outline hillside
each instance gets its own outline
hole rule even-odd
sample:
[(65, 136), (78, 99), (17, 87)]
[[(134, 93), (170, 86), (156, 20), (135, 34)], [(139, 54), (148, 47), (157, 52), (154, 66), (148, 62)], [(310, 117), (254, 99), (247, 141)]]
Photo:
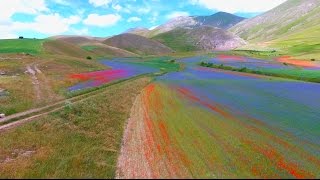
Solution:
[(286, 52), (299, 58), (306, 59), (311, 59), (320, 60), (320, 44), (319, 40), (320, 34), (320, 25), (316, 25), (297, 32), (269, 42), (268, 43), (269, 46), (275, 48), (279, 49)]
[(45, 41), (44, 46), (45, 52), (49, 54), (56, 55), (61, 55), (80, 58), (86, 58), (87, 56), (91, 56), (94, 54), (85, 50), (84, 50), (78, 46), (75, 45), (62, 40), (50, 40), (46, 42)]
[(216, 50), (229, 50), (234, 49), (245, 44), (245, 41), (238, 37), (230, 33), (225, 30), (213, 27), (207, 26), (201, 26), (193, 29), (187, 28), (178, 28), (168, 32), (164, 33), (158, 35), (152, 38), (164, 44), (177, 51), (181, 51), (183, 52), (187, 51), (204, 50), (209, 50), (207, 51)]
[(225, 29), (229, 28), (240, 22), (246, 19), (235, 15), (223, 12), (219, 12), (209, 16), (183, 16), (175, 18), (151, 31), (150, 30), (149, 36), (152, 37), (162, 33), (170, 31), (177, 28), (187, 28), (185, 27), (193, 28), (203, 26), (210, 26)]
[(266, 41), (286, 36), (290, 34), (295, 33), (306, 28), (319, 24), (320, 12), (320, 0), (289, 0), (277, 7), (265, 13), (254, 18), (245, 20), (234, 26), (230, 30), (244, 39), (253, 42)]
[(138, 54), (145, 55), (158, 55), (165, 54), (173, 52), (170, 48), (154, 40), (149, 39), (138, 35), (125, 33), (125, 34), (118, 35), (108, 39), (103, 42), (104, 43), (110, 46), (111, 46), (127, 50), (128, 51)]
[(126, 50), (115, 47), (110, 46), (102, 43), (96, 42), (98, 43), (94, 43), (84, 44), (80, 47), (83, 49), (91, 52), (98, 56), (107, 56), (124, 57), (128, 57), (137, 56), (137, 54), (130, 52)]
[(74, 46), (71, 48), (81, 48), (80, 52), (82, 53), (80, 54), (84, 54), (83, 50), (88, 51), (96, 56), (118, 56), (122, 57), (131, 56), (136, 56), (136, 54), (130, 52), (125, 50), (114, 47), (112, 47), (102, 43), (101, 39), (105, 40), (104, 38), (100, 38), (100, 39), (92, 37), (78, 36), (56, 36), (49, 39), (53, 39), (55, 41), (60, 41), (55, 43), (51, 42), (53, 46), (57, 46), (60, 43), (65, 42), (68, 48), (64, 49), (59, 49), (60, 48), (58, 47), (54, 47), (60, 53), (72, 55), (68, 52), (70, 52), (70, 45)]

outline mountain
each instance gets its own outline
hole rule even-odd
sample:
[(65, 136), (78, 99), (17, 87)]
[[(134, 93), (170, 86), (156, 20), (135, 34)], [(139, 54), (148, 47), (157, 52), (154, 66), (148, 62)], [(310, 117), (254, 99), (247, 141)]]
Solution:
[(305, 29), (311, 27), (320, 23), (320, 0), (289, 0), (275, 8), (265, 13), (254, 18), (245, 20), (239, 23), (229, 30), (246, 40), (254, 42), (265, 41), (275, 39), (292, 34)]
[(164, 24), (159, 26), (153, 30), (148, 33), (148, 37), (152, 37), (162, 33), (170, 31), (177, 28), (187, 28), (185, 27), (193, 28), (201, 26), (210, 26), (219, 28), (223, 29), (227, 29), (231, 27), (244, 20), (245, 18), (240, 17), (235, 15), (223, 12), (219, 12), (209, 16), (183, 16), (175, 18)]
[(203, 25), (217, 27), (223, 29), (228, 29), (233, 26), (246, 19), (229, 13), (223, 12), (219, 12), (210, 16), (198, 16), (194, 17), (195, 21), (198, 22), (198, 25)]
[(125, 33), (110, 38), (102, 42), (105, 44), (132, 52), (137, 54), (144, 55), (158, 55), (165, 54), (173, 52), (174, 51), (170, 48), (154, 40), (134, 34)]
[(218, 28), (210, 26), (201, 26), (193, 28), (178, 28), (158, 35), (152, 38), (158, 41), (177, 51), (188, 51), (205, 50), (209, 51), (216, 50), (231, 50), (246, 44), (244, 40), (223, 29)]

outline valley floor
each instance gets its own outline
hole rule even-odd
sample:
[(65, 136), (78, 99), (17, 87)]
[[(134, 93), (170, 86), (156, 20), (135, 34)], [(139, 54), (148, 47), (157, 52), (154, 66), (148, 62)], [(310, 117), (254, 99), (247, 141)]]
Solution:
[(173, 72), (158, 78), (155, 82), (147, 86), (137, 98), (133, 107), (124, 136), (123, 145), (118, 162), (117, 178), (123, 178), (277, 178), (312, 178), (319, 177), (320, 159), (319, 128), (320, 84), (296, 81), (229, 71), (214, 70), (209, 68), (200, 68), (194, 65), (202, 59), (196, 57), (180, 60), (188, 65), (183, 72)]
[[(81, 81), (68, 89), (82, 92), (81, 88), (90, 88), (125, 78), (129, 79), (101, 90), (93, 97), (89, 97), (84, 100), (67, 103), (59, 111), (46, 114), (29, 123), (1, 132), (0, 145), (0, 177), (11, 178), (111, 178), (115, 177), (120, 178), (315, 178), (319, 177), (320, 161), (320, 131), (319, 120), (320, 84), (274, 77), (214, 69), (200, 66), (201, 61), (224, 63), (232, 66), (247, 65), (251, 67), (283, 68), (298, 71), (297, 67), (267, 60), (262, 62), (256, 59), (233, 56), (213, 57), (195, 56), (176, 61), (169, 58), (156, 58), (151, 60), (137, 59), (119, 59), (102, 61), (113, 69), (87, 73), (73, 74), (72, 78), (76, 78)], [(37, 75), (36, 66), (31, 66), (32, 70), (28, 75)], [(154, 79), (143, 75), (149, 73), (153, 74)], [(183, 69), (179, 68), (179, 63)]]

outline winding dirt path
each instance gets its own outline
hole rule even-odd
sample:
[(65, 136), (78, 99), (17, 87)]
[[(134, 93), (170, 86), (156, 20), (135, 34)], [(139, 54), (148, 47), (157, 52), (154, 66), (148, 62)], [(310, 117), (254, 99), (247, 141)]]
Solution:
[(36, 69), (36, 65), (32, 64), (31, 65), (27, 65), (26, 70), (27, 68), (26, 73), (29, 74), (31, 77), (31, 79), (33, 86), (36, 98), (39, 102), (40, 99), (42, 99), (42, 93), (40, 89), (40, 81), (39, 81), (37, 76), (38, 72), (42, 72), (37, 68)]
[(103, 93), (106, 88), (133, 80), (138, 78), (142, 78), (148, 75), (146, 74), (147, 75), (143, 75), (136, 77), (134, 77), (116, 82), (111, 83), (107, 86), (99, 89), (88, 92), (84, 94), (80, 95), (70, 98), (58, 101), (54, 103), (49, 104), (46, 106), (39, 108), (30, 109), (30, 110), (22, 112), (7, 116), (7, 117), (0, 119), (0, 133), (5, 130), (13, 128), (35, 119), (38, 117), (60, 110), (64, 107), (66, 102), (68, 102), (72, 103), (72, 104), (81, 102), (89, 98), (91, 98)]

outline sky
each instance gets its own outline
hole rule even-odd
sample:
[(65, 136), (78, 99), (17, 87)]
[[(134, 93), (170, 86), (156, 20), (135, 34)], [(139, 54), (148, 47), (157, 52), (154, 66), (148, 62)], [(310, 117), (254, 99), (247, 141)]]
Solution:
[(287, 0), (0, 0), (0, 39), (5, 39), (16, 38), (19, 36), (23, 36), (27, 38), (45, 38), (56, 35), (81, 35), (99, 37), (106, 37), (124, 32), (128, 29), (138, 27), (142, 27), (152, 29), (166, 22), (172, 18), (182, 16), (210, 15), (220, 11), (226, 12), (249, 18), (258, 15), (271, 9)]

